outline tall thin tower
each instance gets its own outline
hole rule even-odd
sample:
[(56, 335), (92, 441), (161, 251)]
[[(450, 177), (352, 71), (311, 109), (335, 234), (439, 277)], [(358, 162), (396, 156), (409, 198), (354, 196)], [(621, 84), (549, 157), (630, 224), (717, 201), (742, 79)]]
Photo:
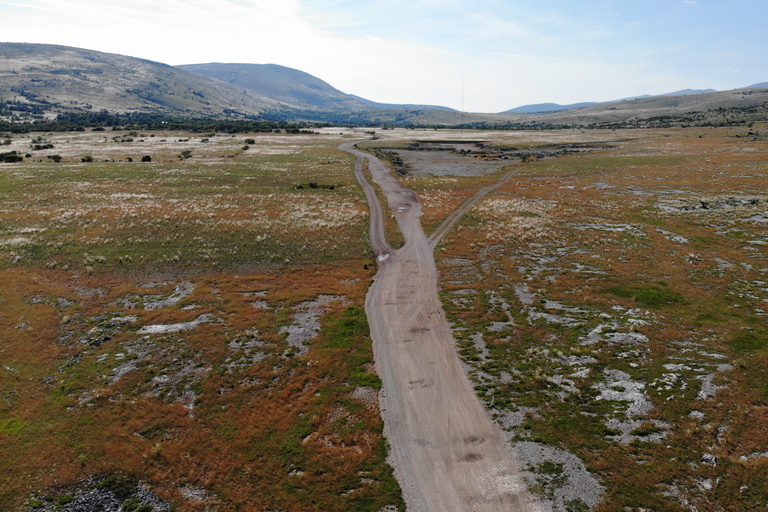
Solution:
[(464, 111), (465, 89), (465, 77), (466, 73), (467, 72), (463, 71), (462, 84), (462, 90), (461, 117), (461, 123), (463, 126), (464, 122)]

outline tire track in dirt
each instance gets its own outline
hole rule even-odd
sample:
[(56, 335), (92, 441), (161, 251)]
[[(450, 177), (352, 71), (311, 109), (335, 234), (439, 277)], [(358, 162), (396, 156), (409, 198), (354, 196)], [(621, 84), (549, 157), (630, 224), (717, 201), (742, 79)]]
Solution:
[(499, 180), (483, 188), (467, 200), (458, 208), (447, 217), (433, 232), (427, 239), (430, 245), (433, 250), (440, 241), (462, 216), (466, 214), (474, 205), (479, 200), (508, 181), (513, 176), (517, 174), (523, 167), (518, 167), (508, 172)]
[[(518, 465), (505, 440), (495, 427), (476, 395), (456, 353), (455, 342), (438, 296), (437, 272), (433, 255), (433, 245), (424, 234), (420, 221), (421, 207), (416, 194), (399, 183), (380, 160), (356, 150), (350, 142), (339, 147), (359, 157), (354, 169), (371, 207), (371, 242), (379, 264), (379, 270), (366, 297), (366, 311), (370, 325), (377, 371), (383, 382), (381, 408), (385, 426), (384, 432), (391, 446), (390, 458), (410, 512), (455, 512), (538, 511), (539, 507), (532, 498), (520, 473)], [(363, 173), (363, 162), (367, 158), (372, 178), (385, 194), (404, 237), (404, 245), (395, 251), (385, 240), (381, 205)]]

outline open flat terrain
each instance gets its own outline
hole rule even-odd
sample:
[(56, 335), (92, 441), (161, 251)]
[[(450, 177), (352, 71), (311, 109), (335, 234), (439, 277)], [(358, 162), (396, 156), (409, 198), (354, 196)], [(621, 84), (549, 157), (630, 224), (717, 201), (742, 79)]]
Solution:
[[(386, 451), (377, 403), (379, 380), (375, 374), (363, 303), (374, 270), (365, 235), (368, 221), (367, 206), (351, 170), (355, 159), (335, 148), (343, 139), (337, 131), (332, 135), (224, 135), (173, 133), (96, 132), (15, 136), (3, 150), (33, 154), (22, 163), (3, 163), (0, 172), (0, 510), (56, 509), (80, 497), (107, 492), (107, 501), (166, 509), (172, 504), (183, 510), (377, 510), (389, 506), (402, 509), (399, 489), (384, 458)], [(39, 135), (53, 147), (42, 151), (30, 148)], [(46, 157), (55, 154), (63, 158), (58, 164)], [(138, 493), (145, 484), (152, 498)]]
[[(721, 130), (630, 131), (485, 134), (486, 142), (454, 157), (490, 161), (527, 148), (588, 144), (603, 148), (545, 158), (533, 157), (512, 179), (475, 204), (436, 248), (443, 302), (475, 388), (527, 468), (529, 486), (557, 510), (753, 510), (767, 506), (768, 463), (764, 417), (768, 409), (766, 312), (768, 308), (768, 208), (766, 140), (745, 129)], [(475, 178), (464, 171), (455, 174), (407, 172), (408, 153), (403, 151), (404, 185), (420, 193), (426, 226), (437, 226), (477, 189), (494, 181), (505, 171), (488, 174), (483, 162)], [(421, 134), (414, 137), (423, 151), (445, 144)], [(449, 138), (478, 140), (478, 134), (454, 134)]]
[[(56, 509), (88, 493), (106, 493), (113, 499), (166, 511), (172, 504), (183, 510), (404, 510), (404, 503), (389, 464), (378, 400), (379, 381), (363, 306), (375, 270), (367, 203), (353, 172), (355, 158), (336, 147), (364, 137), (332, 130), (320, 135), (246, 135), (107, 132), (13, 135), (1, 150), (33, 155), (20, 163), (0, 163), (0, 509)], [(515, 169), (515, 175), (470, 207), (435, 247), (440, 297), (466, 371), (489, 415), (518, 459), (526, 485), (546, 509), (571, 512), (591, 510), (757, 510), (768, 506), (768, 369), (768, 149), (762, 125), (753, 128), (527, 132), (383, 131), (387, 138), (359, 144), (385, 154), (400, 183), (418, 194), (425, 233), (429, 235), (469, 198)], [(389, 218), (386, 237), (394, 247), (404, 239)]]

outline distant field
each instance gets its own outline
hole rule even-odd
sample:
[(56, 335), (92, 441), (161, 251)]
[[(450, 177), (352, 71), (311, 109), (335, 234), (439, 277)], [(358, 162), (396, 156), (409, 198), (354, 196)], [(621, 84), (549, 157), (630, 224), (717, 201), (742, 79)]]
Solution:
[[(180, 510), (404, 510), (399, 488), (386, 462), (375, 374), (363, 305), (375, 268), (367, 241), (368, 207), (351, 171), (355, 159), (335, 148), (350, 137), (329, 129), (325, 135), (224, 135), (125, 131), (15, 135), (0, 151), (33, 155), (22, 162), (0, 164), (0, 510), (55, 509), (88, 489), (126, 490), (125, 503), (138, 499), (136, 482), (145, 483), (155, 496)], [(476, 191), (514, 170), (516, 177), (476, 204), (439, 245), (436, 254), (444, 304), (462, 357), (489, 412), (519, 450), (531, 489), (562, 512), (588, 511), (584, 489), (601, 490), (597, 510), (761, 510), (768, 502), (768, 143), (756, 128), (524, 132), (386, 130), (359, 146), (394, 152), (393, 169), (402, 171), (401, 182), (420, 193), (427, 235)], [(429, 154), (429, 146), (459, 140), (454, 153)], [(414, 141), (430, 141), (424, 153), (410, 153)], [(589, 148), (550, 156), (553, 147)], [(390, 239), (400, 240), (391, 221)]]

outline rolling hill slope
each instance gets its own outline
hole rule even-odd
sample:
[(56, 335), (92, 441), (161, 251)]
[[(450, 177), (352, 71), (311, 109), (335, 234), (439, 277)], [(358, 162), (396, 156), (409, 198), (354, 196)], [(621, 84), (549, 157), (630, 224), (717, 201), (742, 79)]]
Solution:
[[(463, 113), (444, 107), (402, 104), (398, 105), (377, 103), (336, 89), (318, 78), (298, 70), (272, 64), (195, 64), (175, 67), (137, 58), (63, 46), (19, 43), (0, 43), (0, 112), (0, 116), (19, 121), (54, 117), (61, 112), (159, 113), (188, 118), (247, 118), (267, 114), (269, 118), (292, 122), (325, 122), (346, 124), (435, 126), (464, 124), (479, 127), (535, 128), (556, 126), (601, 125), (624, 123), (630, 126), (648, 126), (647, 120), (664, 119), (664, 123), (692, 123), (721, 125), (725, 122), (751, 122), (762, 119), (768, 111), (768, 88), (761, 84), (730, 91), (711, 92), (686, 90), (666, 95), (595, 104), (553, 105), (534, 105), (523, 114), (520, 108), (498, 114)], [(733, 109), (739, 118), (723, 113), (721, 109)], [(737, 110), (752, 109), (745, 117)]]
[(355, 95), (343, 93), (323, 80), (302, 71), (274, 64), (207, 63), (176, 66), (180, 69), (200, 74), (226, 82), (238, 88), (263, 95), (288, 105), (292, 105), (301, 109), (325, 111), (359, 111), (389, 109), (427, 109), (455, 111), (446, 107), (427, 105), (399, 104), (384, 104), (368, 100)]
[(172, 112), (190, 115), (220, 115), (226, 111), (254, 114), (283, 107), (278, 101), (250, 91), (244, 91), (213, 79), (156, 62), (125, 56), (62, 46), (14, 43), (0, 43), (0, 100), (46, 105), (56, 111), (77, 110), (106, 110), (114, 112)]
[(365, 110), (371, 108), (370, 102), (341, 92), (319, 79), (302, 71), (274, 64), (233, 64), (207, 63), (175, 66), (179, 69), (219, 80), (227, 83), (244, 92), (256, 92), (277, 101), (304, 109), (335, 110)]

